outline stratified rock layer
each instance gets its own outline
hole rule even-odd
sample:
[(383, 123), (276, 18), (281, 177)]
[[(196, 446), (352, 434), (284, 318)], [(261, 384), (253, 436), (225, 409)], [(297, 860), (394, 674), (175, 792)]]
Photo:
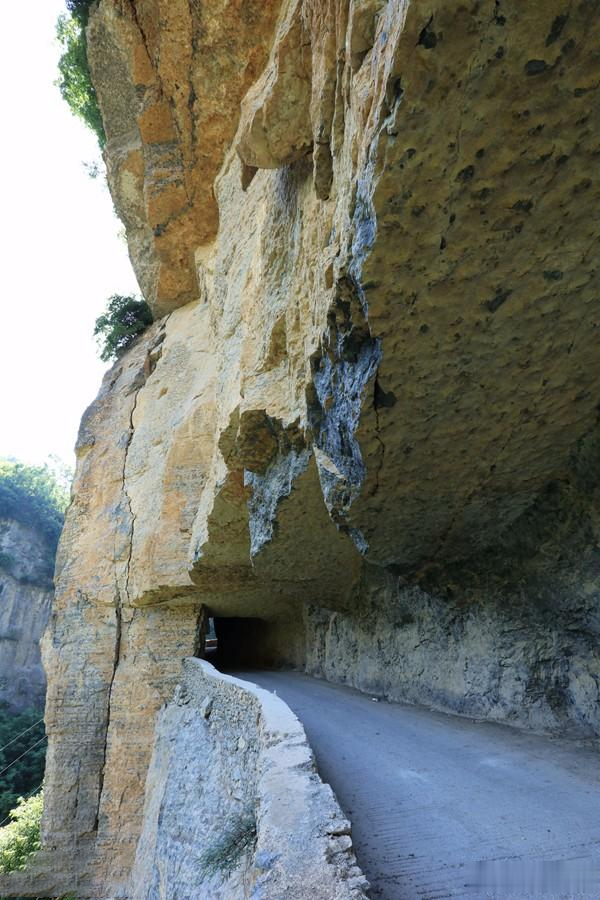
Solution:
[(204, 606), (224, 639), (258, 662), (287, 663), (396, 697), (540, 728), (599, 734), (597, 426), (600, 367), (597, 351), (598, 170), (600, 14), (597, 2), (541, 4), (503, 0), (450, 4), (437, 0), (295, 0), (256, 4), (102, 0), (89, 19), (90, 61), (106, 126), (109, 182), (127, 229), (132, 260), (158, 321), (114, 367), (81, 424), (75, 496), (61, 545), (55, 613), (47, 643), (49, 756), (44, 830), (47, 848), (74, 850), (72, 881), (83, 896), (125, 897), (140, 829), (156, 712), (172, 692), (183, 656), (201, 652)]
[(43, 709), (46, 681), (41, 661), (39, 643), (50, 614), (53, 592), (52, 576), (53, 570), (53, 555), (47, 546), (45, 539), (32, 528), (10, 519), (0, 519), (0, 701), (17, 710), (28, 708)]

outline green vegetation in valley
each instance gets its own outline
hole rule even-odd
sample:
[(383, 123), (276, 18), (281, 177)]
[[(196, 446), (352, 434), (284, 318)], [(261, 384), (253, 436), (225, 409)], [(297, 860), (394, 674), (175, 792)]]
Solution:
[(4, 874), (24, 869), (30, 856), (40, 848), (40, 829), (43, 806), (43, 792), (39, 791), (36, 795), (20, 802), (11, 812), (9, 824), (0, 829), (0, 873)]
[[(20, 463), (0, 459), (0, 518), (13, 519), (24, 525), (33, 527), (44, 536), (53, 560), (64, 519), (64, 513), (70, 497), (64, 480), (62, 484), (60, 478), (48, 465), (40, 466), (30, 466)], [(9, 569), (11, 561), (9, 553), (3, 552), (0, 564)]]
[[(43, 792), (39, 790), (37, 794), (21, 801), (15, 809), (11, 812), (9, 824), (0, 829), (0, 874), (6, 874), (25, 869), (31, 857), (41, 847), (41, 821), (43, 809)], [(57, 900), (77, 900), (76, 894), (67, 894)], [(24, 896), (13, 900), (28, 900)], [(36, 900), (50, 900), (50, 898), (38, 898)], [(9, 900), (4, 896), (1, 900)]]
[(74, 115), (81, 119), (96, 135), (102, 150), (107, 142), (96, 92), (92, 82), (88, 60), (86, 30), (92, 0), (67, 0), (68, 13), (59, 16), (56, 27), (57, 37), (63, 51), (58, 64), (59, 75), (56, 83), (61, 93)]
[(28, 860), (40, 847), (40, 829), (43, 801), (41, 786), (44, 770), (46, 746), (44, 725), (39, 711), (29, 711), (18, 714), (12, 713), (3, 705), (0, 709), (0, 806), (0, 873), (4, 874), (25, 868)]
[(10, 710), (5, 706), (0, 706), (0, 763), (0, 823), (4, 822), (20, 799), (38, 791), (43, 780), (46, 750), (45, 730), (41, 712), (33, 710), (17, 713)]
[(115, 294), (110, 297), (105, 312), (96, 320), (94, 334), (98, 341), (100, 350), (100, 358), (106, 362), (119, 357), (132, 343), (153, 321), (151, 310), (145, 300), (131, 296), (123, 296)]

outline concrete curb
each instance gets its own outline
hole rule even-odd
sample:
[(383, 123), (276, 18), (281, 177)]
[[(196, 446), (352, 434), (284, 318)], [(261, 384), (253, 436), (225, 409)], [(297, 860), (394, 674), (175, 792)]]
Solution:
[[(280, 698), (256, 685), (218, 672), (209, 662), (193, 658), (184, 660), (181, 684), (158, 720), (153, 760), (148, 775), (144, 823), (133, 874), (134, 900), (154, 900), (159, 882), (172, 900), (192, 896), (191, 887), (207, 898), (225, 900), (361, 900), (367, 896), (368, 882), (355, 862), (349, 822), (341, 810), (330, 786), (323, 783), (318, 775), (313, 754), (300, 721)], [(235, 876), (202, 880), (197, 867), (171, 879), (164, 887), (164, 871), (180, 871), (181, 847), (185, 840), (185, 857), (199, 859), (224, 824), (232, 797), (241, 793), (256, 815), (256, 840), (248, 860)], [(191, 743), (193, 755), (206, 754), (207, 764), (202, 773), (200, 794), (194, 777), (180, 775)], [(173, 811), (173, 778), (179, 791), (189, 791), (184, 836), (179, 806)]]

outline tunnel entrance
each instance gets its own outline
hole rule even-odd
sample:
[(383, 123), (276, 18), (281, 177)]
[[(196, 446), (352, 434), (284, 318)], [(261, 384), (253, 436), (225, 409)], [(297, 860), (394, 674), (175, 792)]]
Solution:
[(244, 668), (267, 668), (271, 662), (266, 648), (269, 628), (268, 623), (258, 618), (240, 617), (215, 617), (209, 621), (206, 648), (206, 658), (222, 671)]

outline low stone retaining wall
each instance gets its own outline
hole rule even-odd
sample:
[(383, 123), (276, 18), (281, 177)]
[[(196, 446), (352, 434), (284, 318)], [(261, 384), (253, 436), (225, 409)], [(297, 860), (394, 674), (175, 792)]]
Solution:
[(190, 900), (201, 897), (205, 900), (291, 900), (309, 897), (313, 900), (355, 900), (366, 897), (367, 882), (357, 866), (352, 847), (350, 827), (329, 786), (320, 780), (302, 725), (287, 706), (274, 695), (250, 683), (218, 673), (208, 662), (191, 658), (184, 661), (182, 682), (173, 701), (158, 716), (153, 756), (147, 780), (143, 831), (139, 842), (132, 882), (134, 900)]

